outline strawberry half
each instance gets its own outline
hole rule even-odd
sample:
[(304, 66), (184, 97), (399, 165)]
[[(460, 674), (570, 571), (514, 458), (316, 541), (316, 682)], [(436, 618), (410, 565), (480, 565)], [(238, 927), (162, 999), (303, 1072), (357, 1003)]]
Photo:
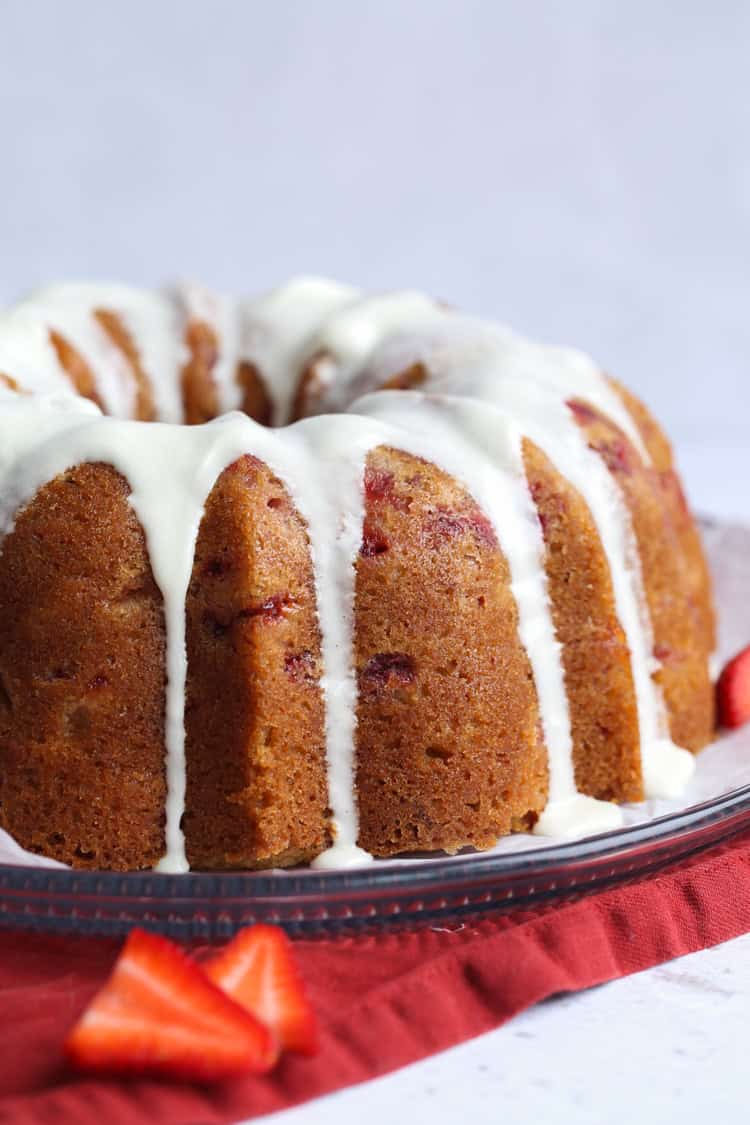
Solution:
[(717, 696), (718, 716), (720, 725), (726, 728), (733, 729), (743, 725), (750, 720), (750, 645), (732, 659), (724, 668), (717, 683)]
[(271, 1030), (281, 1047), (312, 1055), (318, 1050), (318, 1029), (316, 1017), (305, 994), (304, 986), (293, 959), (292, 944), (281, 928), (267, 925), (257, 925), (239, 932), (222, 953), (203, 965), (205, 971), (217, 985)]
[(176, 945), (161, 937), (135, 929), (130, 935), (106, 984), (98, 993), (66, 1039), (65, 1052), (70, 1062), (80, 1070), (124, 1074), (145, 1074), (208, 1081), (269, 1071), (279, 1054), (272, 1034), (245, 1009), (228, 997)]

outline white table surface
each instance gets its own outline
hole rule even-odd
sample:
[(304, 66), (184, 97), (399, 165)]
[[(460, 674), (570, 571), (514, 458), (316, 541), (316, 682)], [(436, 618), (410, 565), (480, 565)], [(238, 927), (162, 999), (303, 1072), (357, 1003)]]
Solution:
[(550, 999), (493, 1032), (386, 1077), (267, 1118), (276, 1125), (341, 1125), (430, 1120), (435, 1125), (471, 1119), (472, 1123), (515, 1121), (591, 1125), (648, 1125), (678, 1121), (683, 1125), (700, 1125), (725, 1112), (728, 1122), (746, 1119), (747, 1026), (750, 1003), (750, 939), (749, 935), (723, 945), (588, 991)]

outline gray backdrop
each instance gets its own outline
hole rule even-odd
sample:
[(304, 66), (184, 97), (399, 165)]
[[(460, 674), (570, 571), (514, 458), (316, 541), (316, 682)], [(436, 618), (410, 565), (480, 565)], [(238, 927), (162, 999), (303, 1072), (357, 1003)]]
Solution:
[(645, 396), (672, 429), (698, 501), (750, 514), (746, 493), (748, 408), (750, 197), (750, 3), (577, 0), (550, 3), (452, 0), (180, 0), (0, 0), (0, 299), (5, 301), (43, 280), (96, 277), (151, 283), (190, 275), (227, 289), (254, 291), (297, 271), (321, 272), (372, 287), (418, 286), (475, 311), (489, 312), (542, 339), (583, 346)]

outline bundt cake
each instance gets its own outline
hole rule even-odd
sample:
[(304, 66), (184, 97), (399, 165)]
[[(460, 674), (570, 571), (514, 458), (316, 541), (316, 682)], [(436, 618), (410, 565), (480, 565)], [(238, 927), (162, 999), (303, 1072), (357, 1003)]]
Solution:
[(620, 823), (619, 803), (679, 793), (715, 726), (709, 660), (715, 645), (709, 573), (666, 438), (641, 403), (579, 352), (540, 346), (412, 292), (371, 297), (322, 279), (298, 279), (257, 300), (236, 303), (191, 286), (154, 294), (116, 286), (60, 286), (43, 291), (0, 317), (0, 823), (24, 848), (79, 867), (118, 869), (256, 868), (309, 862), (334, 867), (405, 852), (486, 848), (514, 829), (566, 835), (600, 831)]

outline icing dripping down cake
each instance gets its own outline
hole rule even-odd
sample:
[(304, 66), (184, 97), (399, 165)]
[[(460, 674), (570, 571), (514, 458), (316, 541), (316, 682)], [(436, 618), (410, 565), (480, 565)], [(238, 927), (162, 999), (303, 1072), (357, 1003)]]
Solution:
[(715, 727), (709, 661), (715, 643), (711, 592), (703, 551), (663, 434), (641, 403), (579, 352), (538, 345), (411, 291), (372, 297), (321, 279), (301, 278), (255, 300), (233, 302), (191, 285), (157, 293), (99, 284), (50, 287), (0, 317), (0, 824), (25, 848), (76, 866), (110, 869), (256, 868), (308, 862), (337, 867), (404, 852), (485, 848), (513, 830), (572, 835), (605, 830), (619, 823), (618, 803), (678, 794)]

